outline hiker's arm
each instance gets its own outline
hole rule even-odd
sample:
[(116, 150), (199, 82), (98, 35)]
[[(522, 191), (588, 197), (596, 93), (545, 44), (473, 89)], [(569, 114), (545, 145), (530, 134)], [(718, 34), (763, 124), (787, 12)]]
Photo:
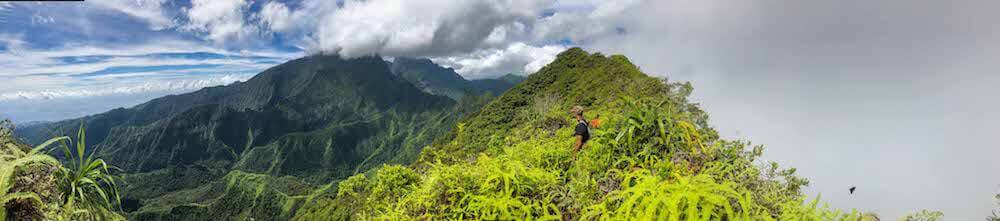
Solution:
[(573, 147), (574, 152), (578, 152), (582, 145), (583, 136), (581, 135), (576, 135), (575, 143), (573, 146)]

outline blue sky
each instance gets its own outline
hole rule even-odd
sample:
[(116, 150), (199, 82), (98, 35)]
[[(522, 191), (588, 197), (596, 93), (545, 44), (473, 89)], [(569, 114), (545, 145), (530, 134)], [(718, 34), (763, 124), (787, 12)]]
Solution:
[[(245, 80), (264, 69), (291, 59), (314, 53), (336, 53), (346, 57), (373, 55), (427, 57), (443, 65), (456, 68), (466, 78), (488, 78), (510, 73), (524, 74), (532, 72), (551, 61), (555, 54), (580, 41), (599, 35), (601, 31), (576, 34), (556, 34), (565, 22), (548, 22), (553, 17), (570, 15), (585, 17), (604, 7), (618, 5), (587, 1), (518, 1), (512, 2), (470, 1), (456, 4), (449, 1), (329, 1), (325, 0), (281, 1), (228, 0), (224, 1), (93, 0), (85, 2), (21, 3), (0, 3), (0, 76), (10, 83), (0, 90), (0, 117), (12, 118), (16, 122), (44, 121), (78, 117), (118, 107), (128, 107), (158, 96), (191, 91), (203, 87)], [(617, 15), (613, 14), (600, 22), (613, 27)], [(473, 20), (468, 17), (469, 12), (480, 13)], [(414, 10), (423, 7), (430, 10)]]
[[(991, 139), (1000, 128), (1000, 105), (994, 97), (1000, 93), (1000, 33), (999, 1), (960, 0), (950, 1), (898, 0), (737, 1), (721, 0), (495, 0), (312, 0), (290, 1), (246, 0), (89, 0), (85, 2), (31, 3), (0, 3), (0, 116), (19, 122), (72, 118), (138, 104), (156, 97), (244, 80), (275, 64), (315, 52), (352, 57), (369, 55), (427, 57), (471, 79), (493, 77), (508, 73), (529, 74), (550, 62), (559, 51), (575, 46), (606, 54), (625, 54), (647, 74), (695, 84), (693, 98), (712, 115), (712, 122), (725, 138), (750, 140), (768, 147), (763, 157), (798, 169), (799, 173), (813, 181), (806, 193), (821, 196), (835, 208), (874, 211), (889, 220), (920, 209), (942, 210), (947, 220), (980, 220), (998, 206), (992, 197), (1000, 190), (1000, 147)], [(845, 193), (850, 185), (859, 187), (853, 195)]]

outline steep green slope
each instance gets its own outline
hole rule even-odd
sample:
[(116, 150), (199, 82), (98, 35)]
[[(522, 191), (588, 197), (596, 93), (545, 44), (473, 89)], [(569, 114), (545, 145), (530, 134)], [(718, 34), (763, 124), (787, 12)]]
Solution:
[(425, 58), (419, 59), (413, 58), (399, 57), (394, 60), (391, 65), (391, 71), (396, 75), (410, 82), (427, 93), (438, 95), (447, 96), (455, 100), (459, 100), (467, 96), (477, 96), (487, 93), (491, 93), (495, 95), (500, 94), (523, 80), (523, 77), (512, 75), (506, 75), (496, 79), (467, 80), (454, 71), (454, 69), (442, 67)]
[(501, 94), (521, 82), (525, 80), (526, 78), (522, 76), (512, 74), (508, 74), (495, 79), (483, 79), (469, 80), (473, 87), (479, 89), (483, 93), (491, 93), (497, 95)]
[[(646, 75), (624, 57), (589, 54), (577, 47), (559, 54), (556, 60), (485, 106), (481, 111), (464, 119), (447, 135), (437, 139), (432, 146), (423, 150), (419, 161), (409, 166), (387, 166), (353, 176), (340, 183), (335, 195), (321, 195), (303, 203), (293, 220), (342, 220), (346, 219), (427, 220), (452, 219), (641, 220), (856, 220), (858, 213), (847, 214), (806, 203), (801, 191), (807, 180), (794, 176), (794, 169), (779, 169), (776, 164), (758, 162), (763, 147), (750, 147), (747, 142), (722, 140), (707, 123), (708, 115), (686, 99), (691, 91), (690, 84), (669, 83)], [(587, 107), (586, 117), (604, 122), (592, 129), (593, 138), (579, 154), (571, 151), (573, 122), (567, 112), (573, 104)]]
[[(452, 133), (452, 137), (440, 141), (450, 141), (450, 143), (439, 142), (433, 151), (424, 153), (430, 161), (441, 159), (448, 161), (471, 157), (487, 148), (491, 140), (504, 140), (501, 136), (508, 135), (516, 128), (544, 129), (547, 133), (572, 124), (567, 119), (570, 106), (577, 105), (588, 107), (590, 113), (607, 112), (609, 107), (626, 96), (657, 98), (667, 96), (671, 89), (660, 80), (643, 74), (623, 56), (619, 55), (609, 57), (599, 54), (589, 54), (577, 48), (561, 53), (557, 59), (505, 93), (486, 106), (471, 119), (463, 121), (464, 133)], [(717, 133), (707, 126), (707, 115), (694, 105), (687, 103), (683, 97), (675, 98), (679, 104), (685, 105), (695, 124), (699, 125), (707, 136), (715, 138)]]
[(445, 68), (437, 65), (428, 59), (419, 59), (402, 57), (394, 58), (390, 68), (393, 73), (410, 82), (428, 93), (438, 95), (447, 96), (453, 99), (457, 100), (467, 95), (473, 95), (478, 94), (478, 90), (465, 79), (459, 75), (451, 68)]
[(88, 142), (97, 146), (98, 156), (123, 169), (126, 174), (123, 192), (132, 218), (156, 220), (228, 218), (232, 220), (289, 218), (295, 207), (295, 202), (312, 191), (360, 171), (386, 163), (399, 164), (415, 161), (419, 151), (433, 139), (446, 132), (462, 114), (476, 109), (485, 101), (473, 98), (459, 103), (445, 97), (428, 94), (390, 72), (388, 63), (377, 57), (345, 59), (334, 56), (310, 56), (273, 67), (244, 82), (159, 98), (132, 108), (116, 110), (83, 118), (35, 126), (19, 131), (33, 141), (45, 138), (50, 131), (73, 133), (81, 120), (87, 125)]

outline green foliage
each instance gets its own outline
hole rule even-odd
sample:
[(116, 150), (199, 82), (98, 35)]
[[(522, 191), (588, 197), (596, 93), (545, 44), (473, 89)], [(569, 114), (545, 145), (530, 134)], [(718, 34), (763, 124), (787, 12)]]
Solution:
[[(433, 146), (434, 150), (423, 152), (421, 157), (424, 162), (442, 161), (446, 163), (467, 160), (473, 158), (486, 149), (495, 136), (509, 134), (513, 132), (528, 132), (522, 128), (530, 122), (542, 121), (534, 125), (554, 125), (545, 123), (550, 121), (548, 117), (539, 118), (537, 111), (531, 111), (538, 101), (548, 101), (547, 97), (557, 97), (558, 103), (540, 105), (552, 107), (544, 113), (554, 113), (565, 114), (573, 104), (599, 108), (614, 102), (624, 96), (643, 97), (660, 96), (670, 89), (657, 79), (645, 75), (624, 58), (609, 58), (599, 54), (590, 55), (578, 48), (558, 54), (557, 59), (505, 93), (498, 97), (476, 114), (463, 121), (463, 125), (469, 129), (438, 142)], [(559, 115), (558, 119), (565, 119), (563, 115)], [(508, 142), (501, 138), (498, 142)], [(556, 124), (556, 128), (563, 126)]]
[[(331, 198), (339, 180), (384, 164), (408, 164), (417, 159), (422, 148), (444, 134), (465, 114), (475, 112), (493, 97), (487, 96), (467, 96), (457, 102), (446, 97), (428, 94), (391, 72), (389, 64), (379, 57), (343, 58), (336, 56), (316, 55), (290, 61), (267, 70), (246, 81), (225, 86), (206, 88), (195, 92), (158, 98), (143, 104), (78, 119), (43, 124), (21, 129), (30, 138), (43, 137), (46, 131), (66, 131), (75, 134), (80, 120), (86, 124), (88, 136), (84, 142), (100, 148), (88, 149), (86, 154), (101, 158), (123, 170), (125, 180), (114, 180), (122, 185), (122, 198), (126, 203), (125, 208), (132, 217), (155, 219), (186, 219), (193, 216), (178, 214), (189, 212), (196, 216), (208, 210), (214, 204), (208, 201), (221, 199), (248, 199), (256, 197), (237, 190), (257, 188), (250, 186), (239, 186), (226, 193), (226, 175), (236, 171), (267, 176), (256, 180), (266, 184), (275, 192), (263, 191), (261, 198), (289, 203), (300, 197), (311, 198), (310, 203), (316, 203)], [(227, 208), (234, 214), (251, 210), (252, 203), (233, 203)], [(303, 192), (297, 188), (281, 189), (274, 184), (288, 182), (307, 187)], [(315, 186), (327, 187), (324, 191), (311, 192)]]
[(83, 123), (81, 122), (75, 145), (75, 153), (67, 142), (63, 142), (62, 149), (66, 163), (59, 171), (59, 185), (63, 192), (66, 203), (64, 207), (74, 209), (78, 208), (89, 211), (82, 216), (86, 219), (98, 220), (121, 219), (120, 215), (115, 212), (121, 204), (120, 195), (116, 182), (118, 178), (111, 173), (111, 167), (102, 159), (94, 158), (96, 151), (91, 150), (89, 155), (85, 143), (86, 135)]
[(290, 176), (276, 177), (265, 174), (252, 173), (235, 170), (230, 172), (219, 180), (197, 188), (179, 191), (146, 201), (148, 204), (130, 215), (130, 219), (144, 220), (289, 220), (306, 201), (308, 191), (317, 187), (302, 183), (302, 179)]
[[(117, 186), (108, 165), (101, 159), (94, 158), (93, 154), (86, 155), (85, 132), (81, 124), (78, 134), (74, 153), (69, 148), (70, 137), (59, 137), (48, 140), (26, 152), (14, 142), (7, 125), (0, 129), (0, 140), (3, 140), (0, 169), (0, 205), (5, 205), (14, 200), (29, 200), (35, 209), (28, 209), (41, 214), (20, 214), (30, 216), (21, 218), (53, 220), (123, 220), (116, 207), (121, 204)], [(54, 197), (40, 195), (47, 195), (48, 189), (22, 184), (17, 188), (14, 177), (19, 176), (30, 176), (36, 179), (47, 176), (54, 176), (51, 186), (58, 196)], [(46, 147), (57, 142), (62, 142), (66, 164), (62, 164), (54, 158), (42, 152)], [(52, 171), (40, 171), (43, 175), (18, 174), (17, 171), (28, 171), (39, 166), (53, 168)], [(28, 180), (34, 185), (47, 186), (44, 180)], [(6, 220), (8, 209), (0, 210), (0, 220)], [(10, 192), (13, 187), (28, 191)], [(23, 213), (32, 211), (19, 211)]]
[[(838, 210), (831, 210), (828, 205), (824, 204), (820, 207), (820, 197), (817, 197), (809, 202), (805, 202), (805, 199), (785, 202), (781, 205), (781, 213), (778, 220), (792, 220), (815, 221), (838, 220), (844, 221), (863, 220), (870, 220), (867, 218), (863, 219), (861, 218), (875, 216), (870, 214), (866, 215), (858, 214), (857, 210), (850, 213), (845, 213)], [(878, 220), (876, 216), (874, 220)]]
[[(79, 181), (86, 198), (70, 195), (85, 205), (118, 205), (98, 199), (116, 199), (117, 190), (96, 188), (114, 186), (104, 161), (91, 160), (97, 152), (109, 155), (125, 165), (139, 185), (154, 185), (164, 176), (179, 177), (161, 189), (130, 187), (132, 197), (144, 204), (129, 217), (142, 220), (456, 220), (854, 220), (872, 216), (820, 207), (818, 197), (807, 203), (801, 191), (808, 181), (795, 175), (795, 170), (759, 160), (764, 148), (745, 141), (723, 140), (708, 123), (708, 114), (687, 99), (693, 89), (688, 83), (672, 83), (645, 75), (623, 55), (606, 56), (573, 48), (558, 55), (556, 60), (495, 99), (490, 96), (465, 96), (456, 103), (443, 97), (421, 94), (417, 88), (391, 74), (380, 58), (360, 58), (352, 60), (321, 56), (295, 60), (271, 69), (247, 82), (164, 99), (95, 117), (101, 134), (124, 134), (96, 139), (107, 149), (84, 154), (82, 127), (76, 153), (67, 146), (63, 152), (71, 164), (65, 175), (82, 168), (93, 172), (81, 173), (94, 182)], [(599, 119), (604, 124), (591, 130), (592, 138), (579, 153), (571, 150), (574, 123), (567, 112), (574, 104), (587, 107), (585, 117)]]
[(625, 186), (621, 189), (610, 192), (601, 203), (587, 208), (581, 219), (590, 220), (594, 219), (607, 220), (721, 220), (725, 219), (736, 220), (765, 220), (771, 218), (753, 205), (749, 195), (740, 193), (735, 190), (732, 183), (718, 183), (708, 175), (702, 174), (691, 177), (687, 177), (675, 174), (673, 179), (666, 179), (653, 174), (648, 170), (641, 169), (628, 174), (623, 181)]
[(944, 215), (942, 211), (934, 211), (923, 209), (923, 210), (909, 214), (899, 219), (902, 221), (934, 221), (941, 220)]
[[(443, 219), (534, 220), (857, 220), (861, 215), (817, 206), (818, 199), (806, 204), (800, 189), (809, 182), (795, 175), (795, 169), (781, 169), (775, 164), (758, 162), (764, 147), (748, 148), (748, 142), (722, 140), (707, 123), (708, 115), (686, 99), (692, 90), (689, 84), (665, 83), (642, 73), (624, 57), (587, 54), (578, 48), (560, 54), (555, 61), (456, 125), (448, 136), (441, 137), (430, 147), (424, 149), (418, 162), (408, 167), (384, 166), (366, 174), (356, 175), (341, 183), (336, 197), (306, 206), (296, 219), (307, 220), (328, 217), (367, 220), (439, 220)], [(586, 116), (602, 119), (603, 125), (591, 130), (593, 138), (575, 158), (571, 148), (572, 121), (567, 111), (571, 105), (587, 105)]]
[[(38, 193), (30, 192), (12, 191), (15, 185), (14, 178), (17, 172), (26, 168), (43, 165), (55, 166), (60, 164), (57, 160), (50, 156), (39, 152), (49, 145), (60, 140), (69, 138), (63, 137), (52, 139), (40, 145), (25, 152), (19, 147), (5, 141), (3, 145), (3, 154), (0, 154), (0, 172), (0, 205), (6, 205), (10, 202), (17, 200), (23, 200), (33, 204), (38, 207), (43, 207), (47, 206), (42, 200)], [(0, 139), (10, 139), (10, 132), (6, 126), (0, 129)], [(7, 220), (7, 209), (5, 206), (0, 212), (0, 220)]]

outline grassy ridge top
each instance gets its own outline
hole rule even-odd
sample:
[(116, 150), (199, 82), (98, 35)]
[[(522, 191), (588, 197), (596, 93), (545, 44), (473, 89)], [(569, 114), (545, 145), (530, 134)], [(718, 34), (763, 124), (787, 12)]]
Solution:
[[(854, 220), (865, 217), (857, 213), (845, 213), (805, 202), (806, 198), (800, 191), (809, 181), (794, 175), (795, 169), (782, 169), (774, 163), (759, 162), (763, 146), (751, 146), (746, 142), (720, 139), (708, 123), (708, 115), (686, 98), (693, 88), (687, 83), (672, 83), (645, 75), (622, 55), (606, 56), (573, 48), (558, 55), (555, 61), (488, 104), (478, 113), (461, 120), (448, 135), (438, 138), (432, 146), (424, 149), (418, 162), (409, 166), (387, 166), (353, 176), (339, 183), (336, 196), (321, 197), (305, 202), (294, 220), (332, 220), (349, 219), (408, 220), (468, 219), (565, 220)], [(602, 121), (601, 125), (591, 129), (593, 139), (577, 154), (571, 150), (573, 121), (567, 111), (573, 104), (587, 107), (586, 118)]]
[[(558, 54), (554, 61), (503, 94), (483, 108), (480, 112), (469, 117), (460, 123), (463, 133), (453, 133), (437, 141), (433, 150), (424, 152), (426, 161), (442, 160), (447, 161), (470, 157), (485, 149), (489, 140), (508, 134), (516, 128), (530, 126), (550, 128), (566, 126), (567, 122), (561, 121), (567, 114), (571, 106), (580, 105), (587, 108), (587, 118), (595, 118), (603, 112), (614, 111), (607, 107), (625, 97), (665, 98), (686, 106), (687, 112), (694, 117), (692, 121), (701, 126), (705, 133), (712, 137), (716, 137), (716, 132), (707, 126), (707, 115), (694, 104), (687, 103), (686, 96), (690, 91), (690, 85), (682, 84), (664, 84), (664, 80), (648, 76), (642, 72), (623, 55), (606, 56), (599, 53), (590, 54), (579, 48), (573, 48)], [(434, 154), (438, 152), (447, 154)]]

